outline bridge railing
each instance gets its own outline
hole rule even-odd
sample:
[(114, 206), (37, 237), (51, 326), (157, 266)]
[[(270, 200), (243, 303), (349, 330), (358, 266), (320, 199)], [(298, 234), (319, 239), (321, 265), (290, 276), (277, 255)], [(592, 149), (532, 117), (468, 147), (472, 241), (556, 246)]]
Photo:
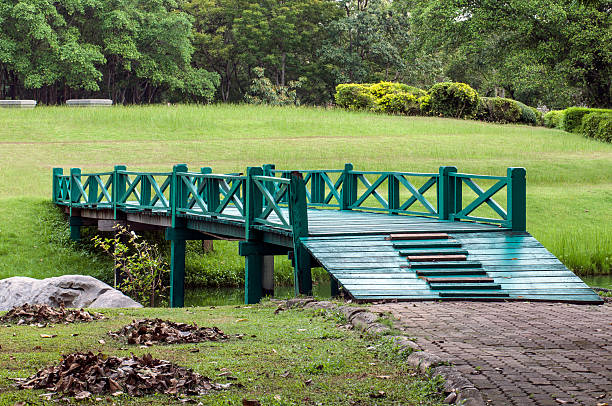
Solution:
[(113, 200), (112, 196), (114, 181), (114, 172), (88, 173), (81, 173), (80, 168), (72, 168), (68, 175), (63, 175), (63, 171), (60, 167), (53, 170), (53, 199), (56, 203), (69, 205), (72, 207), (93, 207), (102, 206), (111, 207)]
[(231, 174), (215, 174), (208, 168), (202, 168), (202, 173), (182, 172), (176, 172), (177, 197), (176, 202), (176, 215), (200, 215), (233, 220), (245, 221), (245, 211), (244, 190), (246, 183), (246, 176)]
[(170, 211), (170, 186), (172, 173), (166, 172), (140, 172), (128, 171), (122, 166), (118, 166), (114, 172), (115, 178), (115, 185), (114, 202), (115, 208), (120, 208), (140, 210)]
[[(307, 204), (312, 208), (338, 208), (342, 210), (356, 210), (375, 211), (390, 214), (417, 215), (455, 221), (472, 221), (495, 224), (518, 231), (524, 231), (526, 206), (525, 195), (525, 168), (509, 168), (505, 177), (499, 176), (477, 175), (457, 173), (456, 167), (440, 167), (438, 173), (395, 172), (373, 171), (356, 171), (352, 164), (346, 164), (344, 170), (278, 170), (270, 164), (263, 167), (264, 175), (287, 178), (291, 172), (300, 172), (304, 179)], [(478, 215), (483, 205), (490, 209), (487, 215)], [(485, 190), (476, 182), (494, 183)], [(269, 185), (269, 193), (275, 193), (274, 187)], [(287, 200), (280, 199), (279, 204), (283, 204)], [(506, 195), (502, 194), (505, 187)], [(471, 198), (470, 193), (476, 196)]]
[[(444, 167), (445, 184), (439, 195), (442, 207), (441, 218), (457, 221), (464, 220), (498, 224), (516, 231), (526, 231), (526, 195), (525, 168), (508, 168), (506, 177), (457, 173), (455, 167)], [(476, 211), (484, 207), (491, 217), (475, 214)], [(477, 183), (486, 182), (490, 185), (484, 188)], [(466, 199), (466, 192), (470, 193), (474, 197)], [(504, 200), (506, 208), (501, 204), (499, 200)], [(494, 199), (495, 194), (499, 196), (498, 200)], [(501, 193), (505, 187), (506, 194)]]

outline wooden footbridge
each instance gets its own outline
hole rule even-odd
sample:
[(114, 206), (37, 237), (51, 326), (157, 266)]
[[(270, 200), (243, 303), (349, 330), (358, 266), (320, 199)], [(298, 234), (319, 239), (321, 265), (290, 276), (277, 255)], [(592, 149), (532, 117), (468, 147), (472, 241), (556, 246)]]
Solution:
[(506, 176), (489, 176), (458, 173), (456, 167), (442, 167), (435, 173), (356, 171), (350, 163), (340, 170), (278, 170), (272, 165), (248, 168), (246, 174), (214, 174), (210, 167), (191, 173), (185, 164), (175, 165), (172, 172), (157, 173), (128, 171), (125, 166), (117, 166), (110, 172), (85, 174), (75, 167), (66, 175), (61, 168), (53, 168), (53, 201), (68, 211), (72, 238), (80, 239), (80, 226), (91, 226), (110, 231), (115, 224), (128, 224), (137, 229), (165, 229), (167, 239), (171, 241), (171, 306), (183, 307), (186, 240), (240, 239), (239, 252), (246, 260), (245, 303), (257, 303), (264, 293), (263, 282), (271, 273), (269, 256), (288, 254), (293, 261), (296, 294), (311, 294), (311, 266), (323, 266), (331, 276), (333, 294), (341, 287), (356, 300), (536, 300), (587, 303), (602, 303), (597, 295), (526, 231), (526, 200), (525, 169), (508, 167)]

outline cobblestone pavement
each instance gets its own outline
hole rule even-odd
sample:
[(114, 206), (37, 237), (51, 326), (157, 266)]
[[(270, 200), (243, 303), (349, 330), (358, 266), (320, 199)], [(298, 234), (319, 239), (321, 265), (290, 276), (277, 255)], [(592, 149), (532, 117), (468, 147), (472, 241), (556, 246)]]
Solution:
[(371, 312), (390, 312), (399, 319), (396, 323), (425, 350), (450, 360), (481, 392), (485, 401), (492, 405), (549, 405), (570, 404), (612, 406), (612, 303), (603, 306), (516, 302), (430, 302), (373, 304)]

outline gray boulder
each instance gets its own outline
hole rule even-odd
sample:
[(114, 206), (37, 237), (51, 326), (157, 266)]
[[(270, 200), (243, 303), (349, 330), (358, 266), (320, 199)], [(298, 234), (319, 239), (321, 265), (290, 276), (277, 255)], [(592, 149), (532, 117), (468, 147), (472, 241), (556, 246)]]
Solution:
[(27, 303), (34, 304), (46, 304), (52, 306), (59, 306), (62, 302), (66, 307), (75, 308), (137, 308), (142, 306), (124, 294), (104, 283), (90, 276), (76, 275), (64, 275), (64, 276), (49, 278), (41, 280), (25, 277), (13, 277), (0, 280), (0, 311), (5, 311), (17, 306)]

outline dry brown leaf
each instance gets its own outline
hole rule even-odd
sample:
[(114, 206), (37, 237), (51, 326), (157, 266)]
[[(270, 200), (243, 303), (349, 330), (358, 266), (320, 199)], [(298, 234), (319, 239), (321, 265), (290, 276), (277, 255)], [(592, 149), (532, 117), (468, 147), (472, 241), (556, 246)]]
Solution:
[(50, 334), (52, 335), (46, 334), (40, 334), (40, 337), (43, 338), (53, 338), (57, 336), (56, 334)]

